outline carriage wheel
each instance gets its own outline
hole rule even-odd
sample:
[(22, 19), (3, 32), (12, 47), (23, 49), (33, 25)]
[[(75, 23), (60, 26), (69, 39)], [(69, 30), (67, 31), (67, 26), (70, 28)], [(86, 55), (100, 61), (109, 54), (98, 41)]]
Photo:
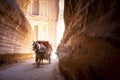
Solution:
[(51, 58), (49, 56), (49, 65), (51, 62)]

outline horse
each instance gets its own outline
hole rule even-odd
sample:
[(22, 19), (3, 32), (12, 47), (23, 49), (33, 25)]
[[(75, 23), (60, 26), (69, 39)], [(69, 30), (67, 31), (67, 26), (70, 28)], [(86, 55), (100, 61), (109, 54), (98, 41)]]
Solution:
[(41, 63), (41, 60), (43, 65), (43, 60), (44, 56), (46, 53), (46, 49), (44, 48), (41, 49), (41, 47), (39, 43), (37, 42), (33, 42), (33, 52), (34, 50), (36, 55), (35, 58), (36, 66), (39, 67)]

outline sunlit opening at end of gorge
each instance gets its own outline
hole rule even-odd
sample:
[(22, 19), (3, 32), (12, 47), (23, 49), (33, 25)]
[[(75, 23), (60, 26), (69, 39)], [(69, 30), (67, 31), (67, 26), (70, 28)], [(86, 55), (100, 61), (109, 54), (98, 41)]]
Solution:
[(57, 27), (57, 45), (59, 45), (61, 40), (63, 36), (65, 26), (64, 23), (63, 15), (64, 11), (64, 0), (60, 0), (59, 3), (59, 15)]
[(57, 27), (57, 45), (59, 45), (61, 40), (63, 36), (64, 30), (64, 21), (59, 19)]
[[(64, 0), (59, 0), (59, 4), (57, 1), (52, 2), (46, 1), (44, 3), (46, 3), (45, 5), (41, 5), (40, 7), (40, 3), (41, 4), (44, 2), (40, 1), (40, 2), (38, 1), (32, 2), (28, 5), (26, 13), (25, 12), (26, 17), (28, 20), (32, 28), (33, 34), (33, 39), (34, 41), (39, 40), (44, 40), (49, 41), (53, 48), (56, 49), (58, 45), (59, 45), (61, 40), (63, 36), (64, 30), (64, 21), (63, 17), (64, 7)], [(53, 3), (54, 5), (54, 6), (52, 5)], [(39, 5), (35, 5), (36, 4), (37, 4)]]
[[(51, 57), (52, 59), (55, 58), (56, 58), (56, 56), (55, 52), (57, 48), (57, 47), (60, 43), (63, 36), (64, 30), (64, 21), (63, 17), (64, 7), (64, 0), (59, 0), (59, 4), (57, 1), (58, 0), (54, 1), (47, 1), (49, 0), (43, 1), (45, 0), (41, 1), (43, 0), (39, 1), (40, 0), (36, 1), (38, 0), (32, 2), (28, 5), (27, 9), (26, 14), (25, 12), (26, 17), (28, 20), (31, 26), (33, 33), (33, 40), (35, 41), (39, 40), (40, 41), (47, 41), (52, 45), (52, 49), (53, 49)], [(34, 54), (33, 57), (35, 57)], [(34, 5), (37, 4), (39, 5)], [(46, 4), (43, 4), (44, 3)], [(43, 5), (40, 5), (41, 4)]]

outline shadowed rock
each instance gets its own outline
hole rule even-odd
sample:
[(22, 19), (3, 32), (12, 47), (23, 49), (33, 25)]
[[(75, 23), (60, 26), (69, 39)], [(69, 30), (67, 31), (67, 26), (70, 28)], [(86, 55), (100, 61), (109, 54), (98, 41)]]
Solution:
[(59, 64), (61, 72), (66, 78), (68, 80), (120, 80), (120, 63), (119, 65), (120, 61), (120, 29), (120, 12), (119, 7), (120, 9), (120, 4), (118, 1), (118, 0), (87, 0), (65, 0), (65, 8), (64, 12), (65, 26), (65, 30), (63, 38), (57, 50), (58, 55), (60, 60), (59, 59)]

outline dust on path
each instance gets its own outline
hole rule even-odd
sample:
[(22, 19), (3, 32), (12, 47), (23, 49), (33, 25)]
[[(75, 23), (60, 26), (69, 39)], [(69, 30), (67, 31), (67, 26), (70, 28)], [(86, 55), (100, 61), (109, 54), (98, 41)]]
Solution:
[(52, 59), (50, 65), (47, 60), (44, 60), (44, 64), (40, 66), (42, 67), (38, 68), (35, 68), (34, 59), (29, 59), (31, 60), (27, 60), (13, 64), (9, 65), (4, 68), (0, 69), (0, 80), (64, 80), (62, 76), (59, 74), (58, 63), (58, 59)]

